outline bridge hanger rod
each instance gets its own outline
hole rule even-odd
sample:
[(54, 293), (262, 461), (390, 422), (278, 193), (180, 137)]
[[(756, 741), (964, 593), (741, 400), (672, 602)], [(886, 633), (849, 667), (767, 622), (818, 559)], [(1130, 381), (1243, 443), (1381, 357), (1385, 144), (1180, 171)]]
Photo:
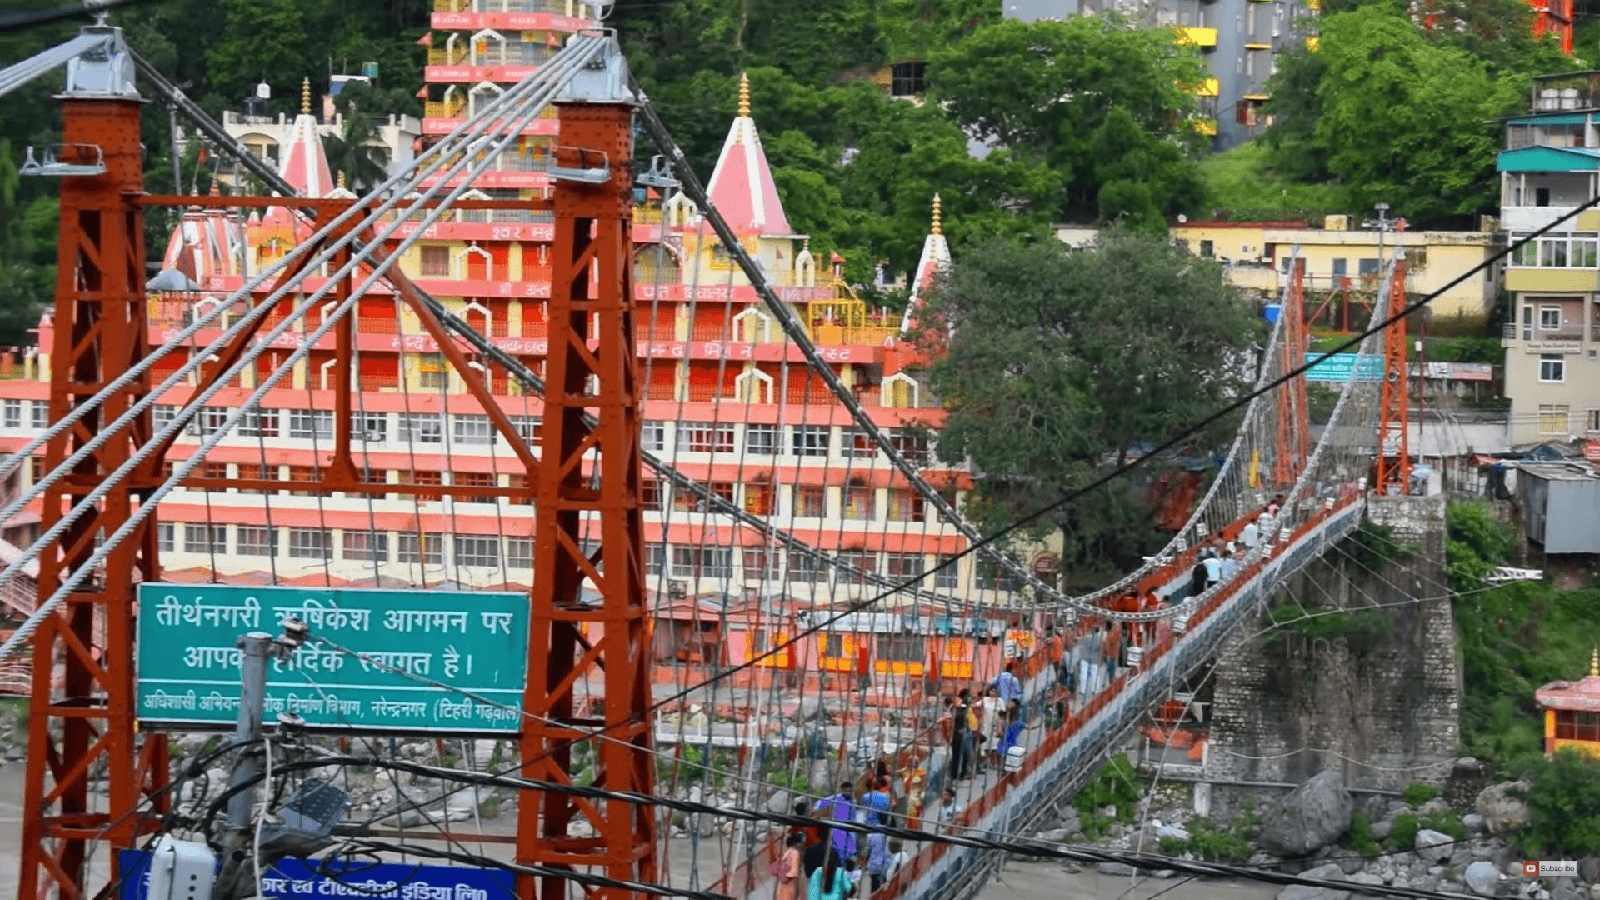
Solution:
[[(906, 588), (874, 572), (860, 570), (775, 528), (768, 522), (719, 496), (707, 485), (684, 474), (648, 450), (642, 454), (645, 463), (659, 476), (707, 503), (712, 510), (725, 515), (794, 551), (882, 588)], [(269, 188), (291, 198), (297, 193), (277, 172), (245, 148), (135, 50), (129, 50), (138, 71), (163, 96), (175, 105), (207, 136), (260, 179)], [(543, 395), (545, 381), (515, 357), (500, 349), (399, 271), (390, 271), (385, 280), (399, 292), (406, 293), (425, 305), (450, 330), (473, 347), (479, 354), (505, 369), (522, 384)], [(945, 606), (973, 607), (980, 604), (920, 589), (906, 591), (914, 598)], [(358, 240), (353, 245), (359, 254), (375, 261), (384, 257), (382, 249)]]

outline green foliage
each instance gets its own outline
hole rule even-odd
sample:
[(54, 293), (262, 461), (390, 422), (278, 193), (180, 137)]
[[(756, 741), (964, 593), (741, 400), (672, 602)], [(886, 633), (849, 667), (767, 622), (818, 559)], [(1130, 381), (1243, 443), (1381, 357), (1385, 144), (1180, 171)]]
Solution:
[(1502, 137), (1497, 119), (1523, 107), (1532, 73), (1567, 71), (1574, 66), (1554, 53), (1549, 42), (1533, 40), (1528, 8), (1512, 0), (1460, 0), (1440, 15), (1463, 22), (1461, 28), (1417, 29), (1403, 5), (1352, 1), (1328, 3), (1316, 24), (1320, 37), (1316, 53), (1303, 48), (1284, 53), (1272, 82), (1269, 109), (1276, 121), (1264, 139), (1275, 169), (1302, 182), (1336, 181), (1345, 187), (1351, 207), (1363, 210), (1382, 200), (1414, 222), (1452, 224), (1499, 206), (1495, 161)]
[(1499, 338), (1480, 334), (1444, 338), (1438, 337), (1428, 339), (1427, 347), (1428, 358), (1433, 361), (1468, 362), (1503, 364), (1505, 352), (1501, 346)]
[(1402, 795), (1402, 799), (1411, 806), (1418, 807), (1440, 796), (1441, 792), (1437, 786), (1419, 782), (1408, 785)]
[[(1123, 461), (1138, 443), (1155, 439), (1194, 419), (1196, 411), (1217, 407), (1243, 387), (1233, 358), (1260, 326), (1248, 307), (1224, 284), (1218, 264), (1193, 258), (1164, 239), (1114, 228), (1089, 249), (1077, 252), (1057, 242), (994, 241), (957, 257), (951, 275), (929, 299), (922, 339), (943, 343), (944, 352), (930, 370), (934, 389), (951, 410), (937, 450), (946, 462), (968, 461), (983, 474), (969, 510), (983, 522), (1009, 521), (1014, 511), (1092, 481), (1108, 459)], [(1124, 487), (1102, 490), (1062, 511), (1055, 521), (1065, 539), (1064, 572), (1075, 575), (1136, 565), (1152, 539), (1146, 503)], [(1204, 447), (1227, 438), (1234, 423), (1223, 423), (1196, 444)]]
[[(1200, 162), (1200, 173), (1205, 186), (1207, 212), (1212, 218), (1239, 220), (1278, 220), (1303, 219), (1321, 226), (1321, 217), (1349, 209), (1343, 188), (1331, 182), (1298, 180), (1295, 173), (1285, 171), (1266, 143), (1258, 140), (1245, 143), (1226, 152), (1208, 157)], [(1266, 133), (1269, 137), (1280, 134), (1276, 128)]]
[(1410, 851), (1414, 848), (1417, 832), (1423, 827), (1420, 820), (1413, 812), (1403, 812), (1396, 816), (1389, 834), (1385, 841), (1385, 846), (1391, 849), (1399, 851)]
[(1340, 610), (1294, 603), (1286, 603), (1269, 609), (1268, 616), (1272, 623), (1272, 630), (1267, 636), (1264, 647), (1281, 651), (1295, 643), (1344, 641), (1349, 652), (1357, 656), (1369, 655), (1389, 639), (1392, 632), (1392, 623), (1385, 610), (1373, 609)]
[(1375, 857), (1382, 852), (1382, 848), (1373, 835), (1371, 823), (1367, 816), (1358, 811), (1353, 813), (1350, 824), (1343, 843), (1346, 848), (1369, 858)]
[(1419, 819), (1420, 828), (1431, 830), (1445, 834), (1458, 841), (1466, 839), (1466, 832), (1460, 821), (1460, 815), (1451, 811), (1445, 810), (1422, 815)]
[(1097, 812), (1102, 808), (1115, 807), (1118, 812), (1117, 818), (1124, 821), (1131, 820), (1134, 807), (1146, 788), (1145, 780), (1137, 775), (1131, 762), (1124, 755), (1119, 755), (1106, 762), (1089, 782), (1073, 799), (1073, 806), (1079, 811), (1085, 835), (1092, 838), (1099, 835), (1090, 832), (1091, 826), (1102, 833), (1111, 821)]
[(1115, 14), (1026, 23), (1011, 18), (979, 29), (957, 44), (936, 51), (928, 63), (930, 92), (970, 134), (1012, 149), (1057, 172), (1067, 183), (1057, 214), (1064, 221), (1121, 220), (1137, 228), (1162, 229), (1170, 215), (1195, 211), (1204, 198), (1194, 156), (1200, 148), (1199, 136), (1187, 123), (1196, 101), (1182, 86), (1201, 84), (1208, 74), (1196, 48), (1174, 40), (1169, 29), (1136, 29)]
[(1523, 839), (1524, 848), (1533, 853), (1572, 858), (1600, 853), (1600, 763), (1569, 748), (1557, 753), (1550, 761), (1541, 761), (1533, 772), (1532, 785), (1528, 793), (1529, 823)]
[(1451, 589), (1458, 594), (1454, 605), (1465, 689), (1460, 718), (1465, 752), (1492, 761), (1500, 773), (1511, 778), (1540, 766), (1542, 725), (1534, 698), (1536, 689), (1553, 681), (1575, 679), (1584, 675), (1594, 641), (1593, 622), (1600, 617), (1600, 586), (1562, 592), (1537, 582), (1517, 582), (1490, 589), (1482, 580), (1494, 567), (1508, 563), (1515, 538), (1484, 504), (1455, 503), (1448, 509), (1447, 573)]
[(1364, 520), (1350, 539), (1350, 554), (1358, 566), (1369, 571), (1377, 571), (1394, 559), (1411, 555), (1414, 549), (1397, 541), (1393, 536), (1393, 530), (1390, 526)]
[(1248, 860), (1254, 849), (1253, 840), (1261, 819), (1247, 802), (1227, 828), (1220, 828), (1208, 818), (1196, 818), (1185, 824), (1190, 836), (1187, 840), (1172, 838), (1162, 839), (1159, 845), (1163, 853), (1175, 856), (1187, 852), (1202, 860), (1229, 863), (1242, 863)]

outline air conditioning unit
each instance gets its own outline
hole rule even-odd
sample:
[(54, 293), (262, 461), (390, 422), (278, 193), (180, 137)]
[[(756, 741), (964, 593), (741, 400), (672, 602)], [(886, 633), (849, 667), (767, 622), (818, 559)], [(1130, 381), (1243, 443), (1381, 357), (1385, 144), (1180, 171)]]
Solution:
[(671, 580), (668, 584), (668, 596), (674, 598), (682, 598), (687, 596), (687, 582), (682, 580)]
[(380, 430), (370, 430), (365, 433), (365, 441), (372, 442), (381, 442), (385, 440), (385, 432)]

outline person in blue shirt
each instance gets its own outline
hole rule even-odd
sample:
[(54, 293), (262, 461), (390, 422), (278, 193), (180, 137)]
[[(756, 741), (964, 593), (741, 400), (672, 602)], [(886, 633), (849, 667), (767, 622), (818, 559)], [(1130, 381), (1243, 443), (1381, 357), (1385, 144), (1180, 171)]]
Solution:
[(994, 684), (998, 691), (1003, 706), (1008, 708), (1014, 702), (1022, 700), (1023, 690), (1021, 682), (1014, 673), (1015, 661), (1007, 661), (1004, 670), (996, 678)]

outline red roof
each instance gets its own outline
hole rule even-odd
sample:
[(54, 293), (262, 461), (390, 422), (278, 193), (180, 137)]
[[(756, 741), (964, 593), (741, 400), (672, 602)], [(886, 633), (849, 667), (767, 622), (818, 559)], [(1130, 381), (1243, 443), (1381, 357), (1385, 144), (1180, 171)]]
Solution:
[(1600, 712), (1600, 648), (1592, 652), (1590, 671), (1588, 676), (1576, 682), (1551, 682), (1536, 691), (1536, 698), (1541, 707), (1561, 710), (1591, 712)]
[(753, 120), (745, 115), (734, 120), (708, 186), (709, 199), (737, 234), (788, 235), (794, 233), (787, 219)]

